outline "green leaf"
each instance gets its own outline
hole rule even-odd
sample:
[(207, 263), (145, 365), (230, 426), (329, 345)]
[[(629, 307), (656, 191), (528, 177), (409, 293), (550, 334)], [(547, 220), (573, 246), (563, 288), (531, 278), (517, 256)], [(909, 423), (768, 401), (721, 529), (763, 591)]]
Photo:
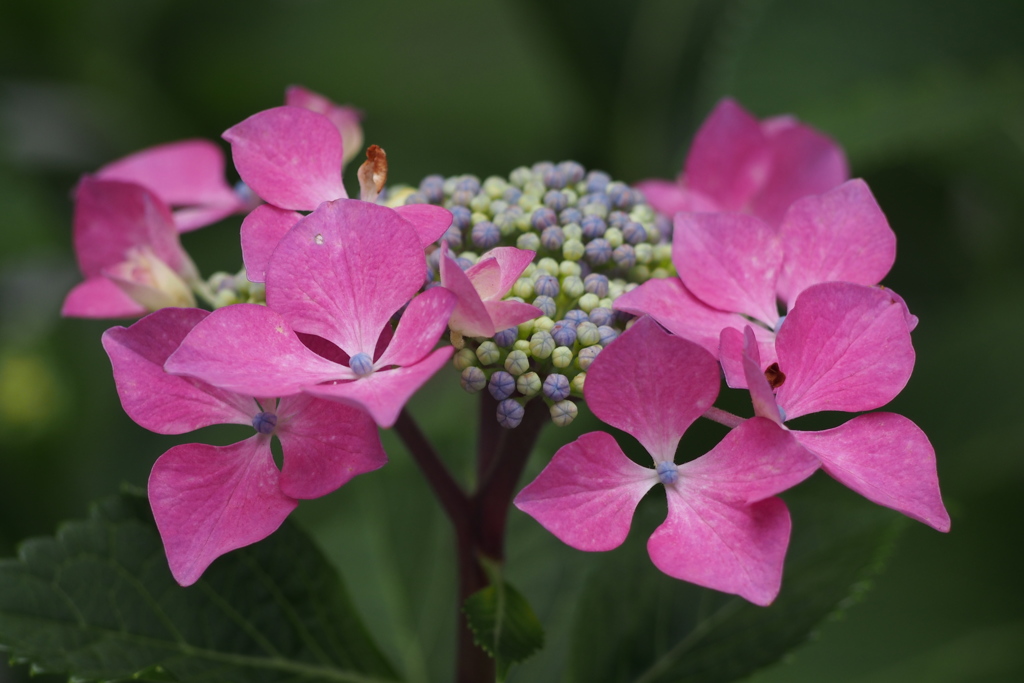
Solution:
[(820, 476), (787, 495), (795, 524), (781, 592), (772, 606), (762, 609), (743, 600), (669, 578), (653, 568), (644, 547), (649, 532), (664, 519), (664, 502), (643, 506), (637, 528), (626, 545), (609, 555), (606, 562), (589, 578), (580, 600), (573, 638), (569, 680), (592, 683), (722, 683), (739, 680), (778, 660), (806, 640), (821, 622), (843, 610), (863, 594), (888, 552), (903, 521), (895, 512), (877, 507)]
[(484, 565), (492, 584), (471, 595), (462, 607), (474, 636), (474, 641), (496, 660), (497, 681), (505, 681), (510, 665), (524, 660), (544, 646), (544, 632), (539, 620), (527, 600), (501, 577), (500, 567), (495, 563), (484, 561)]
[(54, 538), (30, 539), (21, 546), (18, 559), (0, 560), (0, 648), (9, 651), (14, 660), (31, 663), (35, 672), (68, 673), (75, 681), (124, 680), (241, 683), (336, 681), (366, 683), (397, 678), (367, 634), (350, 603), (340, 579), (315, 546), (293, 525), (286, 522), (279, 531), (261, 543), (228, 554), (214, 563), (199, 582), (185, 589), (177, 585), (169, 572), (160, 541), (144, 498), (125, 495), (95, 505), (88, 520), (66, 523)]

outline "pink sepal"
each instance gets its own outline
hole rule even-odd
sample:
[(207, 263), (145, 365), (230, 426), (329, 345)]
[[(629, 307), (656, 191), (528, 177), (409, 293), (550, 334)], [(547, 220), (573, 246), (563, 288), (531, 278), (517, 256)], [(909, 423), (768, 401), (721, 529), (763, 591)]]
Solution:
[(146, 313), (148, 309), (135, 301), (111, 280), (103, 276), (94, 276), (75, 286), (67, 295), (62, 305), (61, 316), (68, 317), (95, 318), (101, 319), (116, 318), (134, 318)]
[(635, 507), (651, 487), (659, 482), (656, 472), (633, 462), (623, 453), (612, 436), (604, 432), (591, 432), (560, 448), (538, 477), (518, 494), (514, 502), (519, 509), (528, 514), (566, 544), (583, 551), (607, 551), (619, 546), (627, 537)]
[(718, 204), (711, 199), (694, 190), (684, 187), (680, 183), (654, 179), (638, 182), (635, 187), (640, 190), (649, 204), (658, 212), (668, 216), (673, 216), (679, 212), (714, 212), (719, 210)]
[(403, 313), (393, 336), (384, 351), (375, 362), (375, 366), (383, 368), (389, 365), (409, 366), (418, 362), (428, 355), (437, 343), (447, 324), (450, 315), (456, 304), (456, 296), (441, 287), (434, 287), (415, 297), (408, 305)]
[(258, 435), (223, 448), (200, 444), (187, 444), (173, 447), (157, 460), (149, 479), (149, 498), (173, 576), (180, 585), (192, 585), (216, 558), (230, 551), (259, 541), (273, 533), (298, 503), (281, 493), (278, 485), (279, 473), (274, 463), (268, 437)]
[(347, 197), (340, 175), (343, 153), (341, 133), (326, 116), (301, 107), (283, 106), (258, 112), (224, 132), (223, 138), (231, 144), (234, 163), (243, 181), (263, 200), (284, 209), (307, 211), (315, 209), (321, 202)]
[(795, 202), (786, 213), (778, 231), (786, 255), (777, 284), (780, 298), (791, 308), (799, 293), (811, 285), (822, 282), (843, 281), (872, 286), (881, 281), (893, 265), (896, 251), (896, 237), (864, 180), (855, 178), (823, 194), (805, 197)]
[(378, 469), (387, 463), (387, 456), (381, 445), (377, 427), (368, 414), (360, 408), (302, 395), (282, 398), (276, 411), (278, 418), (276, 434), (281, 441), (284, 457), (280, 483), (282, 494), (299, 499), (313, 499), (330, 493), (360, 474)]
[(673, 461), (679, 440), (687, 428), (715, 402), (720, 384), (718, 366), (713, 357), (698, 345), (664, 332), (651, 317), (643, 317), (599, 354), (588, 370), (584, 393), (587, 404), (599, 419), (636, 437), (652, 456), (655, 462)]
[(847, 283), (822, 283), (804, 290), (781, 327), (776, 342), (779, 366), (786, 378), (776, 393), (777, 402), (785, 411), (788, 420), (801, 415), (828, 410), (856, 412), (875, 409), (891, 401), (905, 386), (912, 372), (915, 357), (905, 316), (905, 307), (883, 289)]
[[(672, 333), (696, 343), (717, 357), (719, 352), (721, 330), (730, 327), (742, 331), (749, 321), (741, 315), (722, 311), (709, 307), (691, 294), (678, 278), (660, 278), (648, 280), (640, 286), (621, 295), (614, 302), (613, 309), (637, 315), (648, 314)], [(754, 332), (760, 341), (772, 345), (775, 334), (760, 328)]]
[(267, 271), (267, 304), (282, 315), (296, 331), (319, 336), (332, 342), (351, 356), (363, 351), (372, 354), (382, 329), (394, 313), (411, 299), (425, 282), (426, 266), (423, 250), (413, 226), (389, 208), (357, 200), (344, 199), (326, 203), (297, 223), (279, 242)]
[(413, 204), (394, 207), (395, 211), (403, 218), (410, 222), (415, 228), (422, 247), (426, 247), (438, 241), (444, 233), (452, 224), (452, 213), (442, 207), (429, 204)]
[(781, 425), (782, 421), (774, 393), (765, 376), (763, 369), (772, 363), (762, 363), (756, 339), (752, 328), (748, 326), (742, 334), (731, 328), (722, 331), (721, 362), (728, 382), (730, 374), (743, 377), (742, 386), (729, 381), (729, 385), (735, 388), (748, 388), (752, 399), (755, 415), (767, 418)]
[(533, 259), (535, 252), (511, 247), (500, 247), (490, 250), (480, 261), (464, 272), (450, 256), (448, 245), (443, 243), (440, 265), (441, 285), (454, 293), (458, 302), (449, 322), (449, 328), (468, 337), (491, 337), (498, 331), (541, 316), (542, 312), (539, 308), (522, 302), (501, 300)]
[(200, 381), (166, 373), (163, 368), (165, 362), (194, 326), (210, 315), (199, 309), (164, 308), (149, 315), (127, 328), (114, 326), (103, 334), (102, 343), (111, 361), (116, 388), (125, 412), (140, 426), (160, 434), (180, 434), (214, 424), (237, 424), (250, 425), (257, 408), (252, 398), (221, 390)]
[(313, 385), (305, 387), (305, 392), (311, 395), (352, 404), (364, 408), (380, 427), (387, 428), (393, 426), (403, 406), (414, 393), (443, 366), (453, 353), (453, 347), (447, 346), (434, 351), (417, 364), (374, 372), (369, 375), (351, 381)]
[[(491, 337), (497, 332), (494, 322), (473, 282), (449, 254), (447, 243), (442, 243), (442, 251), (439, 265), (441, 285), (456, 297), (457, 304), (450, 317), (449, 325), (453, 331), (469, 337)], [(487, 270), (494, 271), (497, 280), (498, 263), (492, 260), (484, 264)]]
[(346, 105), (338, 105), (326, 97), (297, 85), (293, 85), (286, 88), (285, 104), (291, 106), (299, 106), (324, 115), (335, 125), (342, 137), (344, 154), (343, 163), (346, 163), (362, 152), (363, 136), (361, 122), (363, 115), (362, 111), (354, 107)]
[[(484, 301), (495, 301), (506, 295), (528, 266), (533, 262), (536, 252), (512, 247), (495, 247), (484, 254), (479, 262), (470, 267), (466, 272)], [(482, 272), (486, 264), (492, 260), (498, 264), (497, 279), (493, 270)]]
[(699, 299), (713, 308), (746, 314), (773, 327), (778, 319), (775, 288), (776, 280), (783, 256), (780, 242), (772, 229), (758, 218), (741, 214), (699, 214), (681, 213), (676, 216), (673, 240), (673, 262), (684, 285)]
[(823, 469), (834, 478), (875, 503), (891, 508), (943, 532), (950, 531), (950, 519), (941, 500), (934, 450), (923, 431), (907, 418), (897, 414), (881, 412), (861, 415), (836, 428), (818, 432), (793, 432), (797, 439), (811, 452), (821, 460)]
[(707, 497), (692, 498), (682, 489), (667, 487), (669, 512), (665, 522), (655, 530), (648, 542), (648, 552), (655, 566), (669, 576), (728, 593), (737, 594), (755, 604), (766, 606), (774, 600), (780, 590), (783, 566), (791, 529), (791, 519), (787, 508), (780, 498), (772, 498), (747, 506)]
[(270, 204), (264, 204), (257, 207), (243, 219), (240, 231), (242, 254), (248, 280), (252, 282), (264, 282), (270, 257), (280, 240), (303, 216), (296, 212), (284, 210)]
[(265, 306), (254, 304), (236, 304), (216, 310), (194, 327), (163, 366), (168, 373), (193, 377), (218, 387), (249, 396), (266, 396), (281, 397), (299, 393), (304, 386), (324, 381), (347, 379), (355, 376), (349, 368), (334, 363), (309, 350), (298, 338), (280, 315)]
[(225, 160), (221, 148), (208, 140), (192, 139), (147, 148), (104, 166), (95, 173), (95, 178), (135, 183), (147, 188), (168, 205), (175, 207), (173, 218), (179, 231), (190, 231), (213, 223), (243, 208), (242, 202), (225, 180)]

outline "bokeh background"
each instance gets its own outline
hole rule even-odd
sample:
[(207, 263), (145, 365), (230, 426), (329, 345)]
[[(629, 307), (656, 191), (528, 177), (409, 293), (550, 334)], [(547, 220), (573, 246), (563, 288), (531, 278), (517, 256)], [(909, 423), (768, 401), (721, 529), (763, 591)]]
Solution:
[[(10, 557), (23, 537), (52, 533), (62, 519), (82, 517), (90, 500), (114, 493), (122, 481), (142, 486), (154, 459), (180, 439), (147, 434), (121, 412), (99, 336), (110, 323), (59, 318), (60, 300), (78, 277), (70, 242), (70, 189), (81, 174), (142, 147), (188, 137), (212, 138), (252, 113), (281, 103), (285, 85), (297, 83), (365, 109), (366, 139), (388, 150), (392, 181), (416, 182), (427, 173), (506, 174), (517, 165), (571, 158), (627, 181), (676, 175), (695, 128), (719, 98), (731, 94), (760, 117), (789, 112), (833, 135), (847, 150), (854, 174), (868, 180), (899, 238), (898, 263), (885, 283), (901, 293), (922, 322), (915, 333), (916, 374), (891, 409), (913, 418), (930, 436), (938, 452), (940, 479), (954, 525), (948, 536), (911, 524), (868, 597), (783, 663), (754, 676), (756, 683), (1024, 681), (1024, 590), (1021, 582), (1024, 536), (1024, 364), (1024, 4), (1013, 0), (869, 0), (828, 4), (811, 0), (390, 0), (360, 3), (319, 0), (6, 0), (0, 4), (0, 554)], [(301, 507), (299, 517), (343, 571), (372, 628), (411, 681), (446, 680), (449, 621), (446, 532), (401, 448), (389, 442), (394, 463), (378, 476)], [(413, 406), (458, 466), (457, 438), (475, 410), (449, 371)], [(203, 273), (240, 267), (236, 219), (184, 237)], [(28, 680), (25, 668), (0, 666), (0, 682)], [(512, 552), (528, 583), (529, 566), (548, 557)], [(570, 563), (572, 554), (549, 544), (538, 550)], [(207, 438), (232, 438), (214, 429)]]

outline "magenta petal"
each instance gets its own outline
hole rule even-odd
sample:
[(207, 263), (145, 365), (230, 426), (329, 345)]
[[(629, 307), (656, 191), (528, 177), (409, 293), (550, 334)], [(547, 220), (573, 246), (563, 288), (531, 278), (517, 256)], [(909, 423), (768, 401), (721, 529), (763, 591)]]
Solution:
[(893, 265), (896, 251), (896, 237), (864, 180), (854, 179), (821, 195), (805, 197), (794, 203), (786, 214), (779, 229), (785, 256), (778, 283), (779, 296), (791, 307), (798, 294), (811, 285), (822, 282), (843, 281), (872, 286), (881, 281)]
[[(730, 328), (722, 331), (721, 358), (722, 366), (728, 379), (730, 374), (740, 373), (742, 377), (742, 388), (749, 388), (755, 415), (767, 418), (781, 425), (782, 421), (773, 391), (766, 378), (763, 369), (769, 365), (761, 361), (757, 342), (752, 328), (748, 326), (742, 334)], [(737, 383), (729, 382), (730, 386), (737, 388)]]
[(789, 511), (781, 499), (770, 498), (749, 506), (726, 502), (709, 497), (693, 496), (687, 489), (667, 486), (669, 512), (666, 521), (654, 531), (648, 543), (648, 553), (658, 569), (672, 577), (724, 592), (738, 595), (758, 605), (769, 605), (780, 591), (784, 559), (790, 535), (791, 523)]
[[(510, 247), (495, 247), (484, 254), (479, 262), (465, 271), (479, 293), (481, 298), (485, 300), (495, 300), (505, 296), (532, 261), (537, 252)], [(488, 265), (492, 261), (498, 264), (498, 276), (496, 280)]]
[(885, 412), (861, 415), (836, 428), (819, 432), (792, 432), (803, 445), (821, 459), (825, 471), (840, 482), (874, 502), (893, 509), (943, 532), (950, 530), (950, 519), (943, 505), (939, 488), (934, 450), (923, 431), (908, 419), (900, 415)]
[(61, 315), (65, 317), (97, 318), (104, 319), (137, 317), (146, 313), (147, 309), (129, 296), (111, 280), (102, 276), (95, 276), (75, 286), (67, 295), (62, 306)]
[(511, 300), (507, 301), (485, 301), (484, 305), (487, 310), (496, 331), (507, 329), (518, 325), (524, 322), (541, 317), (544, 313), (536, 306), (517, 301)]
[(221, 390), (199, 381), (166, 373), (162, 366), (191, 330), (210, 314), (203, 310), (166, 308), (155, 312), (127, 328), (119, 327), (111, 328), (103, 334), (102, 343), (111, 361), (115, 383), (124, 410), (138, 425), (155, 432), (165, 434), (180, 434), (210, 425), (228, 423), (249, 425), (258, 410), (253, 398)]
[(564, 543), (582, 551), (607, 551), (619, 546), (627, 536), (636, 506), (651, 487), (659, 481), (655, 471), (636, 464), (623, 453), (612, 436), (604, 432), (591, 432), (560, 448), (538, 477), (518, 494), (514, 501), (515, 506), (531, 516)]
[(697, 214), (681, 213), (676, 216), (673, 243), (673, 260), (683, 284), (700, 300), (717, 309), (742, 313), (773, 326), (778, 318), (775, 287), (778, 270), (782, 262), (781, 245), (773, 230), (758, 218), (741, 214)]
[(299, 106), (324, 115), (336, 126), (342, 137), (345, 163), (359, 154), (362, 150), (363, 138), (363, 132), (361, 127), (362, 113), (359, 109), (346, 105), (338, 105), (324, 96), (299, 86), (292, 85), (286, 88), (285, 105)]
[(410, 222), (415, 228), (421, 244), (424, 248), (438, 241), (443, 234), (452, 224), (452, 213), (442, 207), (429, 204), (413, 204), (394, 207), (395, 211), (403, 218)]
[(915, 356), (906, 322), (904, 306), (883, 289), (846, 283), (823, 283), (804, 290), (780, 329), (776, 342), (780, 368), (787, 378), (776, 393), (778, 404), (784, 409), (788, 420), (801, 415), (828, 410), (854, 412), (876, 409), (892, 400), (906, 384), (912, 372)]
[(335, 125), (325, 116), (300, 107), (284, 106), (258, 112), (224, 132), (223, 137), (231, 144), (234, 164), (243, 180), (261, 199), (284, 209), (311, 211), (324, 201), (347, 197), (341, 178), (342, 156), (342, 137)]
[(376, 367), (385, 367), (389, 365), (407, 366), (417, 363), (431, 352), (444, 330), (457, 301), (455, 295), (443, 288), (435, 287), (419, 295), (411, 301), (403, 313), (393, 337), (382, 354), (375, 362)]
[(165, 370), (173, 374), (190, 376), (221, 388), (248, 396), (279, 397), (298, 393), (304, 386), (324, 381), (353, 378), (355, 374), (348, 368), (334, 363), (309, 350), (298, 338), (279, 314), (260, 304), (236, 304), (216, 310), (194, 327), (164, 365)]
[(320, 497), (335, 490), (356, 476), (382, 467), (388, 459), (381, 445), (376, 425), (366, 412), (356, 407), (302, 395), (282, 398), (277, 410), (278, 421), (276, 434), (281, 441), (284, 459), (280, 482), (281, 491), (292, 498), (309, 499)]
[(262, 204), (249, 213), (243, 221), (240, 230), (242, 252), (247, 278), (252, 282), (264, 282), (270, 257), (280, 240), (303, 216), (296, 212), (280, 209), (270, 204)]
[(170, 206), (187, 208), (174, 212), (174, 220), (180, 231), (192, 230), (214, 222), (241, 208), (241, 203), (224, 178), (225, 162), (221, 149), (211, 141), (195, 139), (165, 144), (143, 150), (104, 166), (94, 175), (101, 179), (135, 183), (144, 186)]
[(325, 203), (294, 226), (280, 241), (267, 271), (267, 304), (282, 315), (296, 331), (320, 336), (334, 343), (351, 356), (362, 351), (372, 354), (382, 330), (393, 314), (414, 296), (425, 280), (426, 263), (416, 230), (392, 209), (357, 200), (340, 200)]
[(641, 319), (600, 353), (589, 368), (584, 391), (587, 404), (599, 419), (636, 437), (657, 462), (673, 461), (678, 442), (687, 427), (710, 407), (717, 396), (720, 383), (718, 365), (710, 354), (696, 344), (667, 333), (650, 317)]
[(279, 473), (272, 458), (269, 437), (256, 436), (224, 448), (194, 443), (176, 446), (160, 457), (155, 464), (148, 485), (149, 498), (172, 573), (179, 584), (186, 586), (193, 584), (216, 558), (230, 551), (262, 540), (274, 532), (297, 505), (296, 501), (282, 494), (278, 486)]
[[(480, 294), (469, 277), (449, 255), (447, 244), (442, 244), (442, 253), (440, 261), (440, 279), (443, 287), (455, 295), (457, 303), (450, 317), (449, 325), (452, 330), (468, 337), (492, 337), (497, 330)], [(484, 263), (486, 270), (478, 271), (484, 275), (492, 275), (495, 281), (500, 279), (499, 266), (496, 261), (491, 260)]]
[(670, 216), (682, 211), (691, 212), (715, 212), (722, 209), (713, 199), (682, 185), (678, 182), (673, 182), (655, 179), (638, 182), (635, 187), (640, 190), (649, 204), (660, 213)]
[(761, 186), (768, 171), (769, 159), (761, 124), (732, 99), (722, 99), (697, 132), (685, 164), (683, 179), (685, 185), (716, 201), (722, 211), (739, 211), (745, 208), (754, 194)]
[[(624, 311), (638, 316), (648, 314), (672, 333), (696, 343), (717, 357), (719, 350), (721, 329), (730, 327), (740, 330), (749, 324), (748, 320), (739, 314), (722, 311), (709, 307), (691, 294), (677, 278), (650, 279), (640, 286), (621, 295), (614, 301), (613, 307), (617, 310)], [(770, 343), (775, 337), (772, 333), (763, 329), (757, 335)]]
[(454, 350), (450, 346), (438, 349), (416, 364), (376, 372), (352, 381), (305, 386), (305, 392), (311, 395), (361, 406), (369, 413), (380, 427), (389, 428), (394, 425), (401, 410), (410, 397), (445, 364)]

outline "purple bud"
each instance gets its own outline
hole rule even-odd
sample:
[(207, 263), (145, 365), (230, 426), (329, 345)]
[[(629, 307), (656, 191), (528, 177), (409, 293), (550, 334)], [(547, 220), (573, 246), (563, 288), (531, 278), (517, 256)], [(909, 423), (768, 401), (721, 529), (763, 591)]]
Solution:
[(655, 220), (655, 225), (658, 230), (661, 240), (661, 242), (671, 242), (674, 227), (672, 219), (667, 216), (658, 213)]
[(606, 325), (611, 325), (614, 318), (614, 312), (608, 308), (602, 307), (596, 307), (590, 311), (589, 317), (589, 321), (594, 324), (599, 326)]
[(516, 327), (512, 327), (499, 331), (494, 335), (493, 340), (499, 347), (508, 348), (512, 346), (518, 337), (518, 330)]
[(566, 237), (561, 227), (556, 226), (552, 226), (544, 229), (541, 235), (541, 244), (547, 249), (551, 251), (556, 251), (561, 249)]
[(457, 206), (468, 207), (476, 195), (476, 193), (469, 190), (464, 190), (457, 189), (450, 197), (450, 201), (453, 206)]
[(639, 222), (630, 220), (623, 226), (622, 230), (624, 239), (631, 245), (636, 245), (647, 240), (647, 232), (643, 225)]
[(588, 239), (593, 239), (603, 236), (607, 227), (605, 221), (598, 216), (594, 215), (585, 216), (580, 224), (582, 230), (583, 236)]
[(521, 423), (525, 413), (524, 409), (517, 401), (510, 399), (504, 399), (498, 405), (496, 415), (498, 423), (503, 427), (507, 429), (512, 429), (516, 427)]
[(471, 228), (471, 213), (469, 209), (464, 206), (451, 206), (448, 210), (452, 213), (453, 219), (453, 225), (457, 227), (461, 230), (466, 230)]
[(588, 262), (596, 266), (601, 265), (608, 262), (612, 255), (612, 248), (608, 241), (603, 238), (595, 238), (586, 244), (585, 251), (585, 255)]
[(622, 244), (613, 251), (612, 258), (616, 265), (622, 268), (630, 268), (634, 266), (636, 262), (635, 252), (632, 246), (627, 244)]
[(610, 226), (619, 228), (620, 230), (630, 221), (628, 214), (621, 211), (613, 211), (607, 216), (607, 221)]
[(581, 370), (586, 371), (603, 348), (599, 345), (594, 345), (581, 349), (577, 357), (577, 362)]
[(557, 297), (560, 292), (560, 284), (556, 277), (549, 275), (542, 275), (535, 280), (534, 285), (534, 290), (536, 294), (551, 297)]
[(601, 274), (595, 273), (591, 273), (584, 278), (584, 287), (586, 292), (594, 294), (601, 298), (608, 297), (609, 281), (607, 277)]
[(613, 328), (607, 325), (601, 325), (597, 328), (600, 335), (600, 343), (602, 347), (606, 346), (616, 339), (619, 335), (619, 332)]
[(557, 167), (559, 171), (563, 174), (568, 184), (575, 184), (579, 182), (584, 178), (585, 170), (583, 166), (575, 161), (567, 160), (559, 163)]
[(559, 222), (563, 225), (567, 225), (571, 223), (579, 223), (583, 218), (582, 212), (575, 208), (571, 207), (563, 210), (559, 213)]
[(567, 321), (572, 323), (574, 327), (579, 325), (581, 323), (589, 320), (589, 317), (587, 313), (579, 309), (572, 309), (565, 314), (564, 319)]
[(533, 228), (541, 232), (545, 228), (557, 225), (558, 221), (557, 214), (552, 209), (545, 207), (539, 207), (532, 212), (530, 221)]
[(542, 177), (544, 183), (547, 187), (555, 189), (561, 189), (565, 187), (567, 183), (567, 179), (564, 173), (555, 166), (544, 171)]
[(454, 224), (448, 228), (442, 236), (442, 240), (446, 242), (452, 250), (456, 250), (461, 249), (463, 244), (462, 230)]
[(435, 175), (426, 176), (421, 182), (419, 186), (419, 190), (427, 199), (431, 203), (439, 203), (443, 201), (444, 195), (443, 187), (444, 183), (444, 178), (440, 175)]
[(572, 347), (576, 340), (576, 331), (574, 325), (564, 320), (560, 320), (555, 323), (549, 331), (558, 346)]
[(557, 305), (554, 299), (549, 296), (540, 295), (535, 298), (532, 303), (541, 310), (544, 316), (553, 317), (557, 312)]
[(463, 389), (469, 393), (476, 393), (482, 390), (487, 384), (487, 378), (483, 371), (478, 367), (474, 366), (470, 366), (463, 369), (460, 379), (460, 383)]
[(556, 212), (560, 212), (568, 206), (568, 199), (560, 190), (550, 190), (545, 193), (543, 200), (544, 205)]
[(260, 412), (255, 415), (252, 420), (252, 426), (259, 434), (268, 435), (272, 434), (276, 428), (277, 420), (276, 414), (269, 412)]
[(502, 196), (502, 199), (511, 205), (516, 204), (522, 196), (522, 192), (519, 188), (512, 186), (508, 186), (505, 190)]
[(570, 393), (570, 382), (566, 376), (558, 373), (554, 373), (547, 376), (543, 384), (543, 394), (548, 398), (555, 401), (560, 401), (567, 398)]
[(493, 398), (500, 400), (506, 399), (514, 393), (516, 385), (515, 379), (510, 373), (503, 371), (495, 371), (492, 375), (488, 384), (488, 389)]
[(475, 264), (469, 259), (465, 257), (457, 257), (455, 260), (456, 262), (463, 271), (467, 270)]
[(605, 190), (615, 207), (628, 210), (632, 207), (633, 201), (633, 192), (631, 188), (623, 183), (619, 182), (612, 182), (607, 185)]
[(373, 372), (373, 361), (370, 355), (365, 352), (358, 352), (350, 358), (349, 366), (352, 371), (360, 377), (364, 377)]
[(425, 204), (430, 203), (428, 198), (423, 192), (414, 192), (405, 197), (404, 202), (405, 205)]
[(493, 223), (489, 221), (482, 221), (473, 226), (471, 233), (471, 238), (474, 245), (481, 249), (489, 249), (497, 245), (501, 239), (501, 234), (499, 228)]
[(610, 176), (606, 172), (596, 170), (589, 172), (586, 176), (586, 191), (589, 193), (603, 192), (611, 180)]
[(455, 184), (456, 191), (465, 191), (470, 192), (475, 196), (480, 190), (481, 185), (479, 178), (473, 175), (464, 175)]

